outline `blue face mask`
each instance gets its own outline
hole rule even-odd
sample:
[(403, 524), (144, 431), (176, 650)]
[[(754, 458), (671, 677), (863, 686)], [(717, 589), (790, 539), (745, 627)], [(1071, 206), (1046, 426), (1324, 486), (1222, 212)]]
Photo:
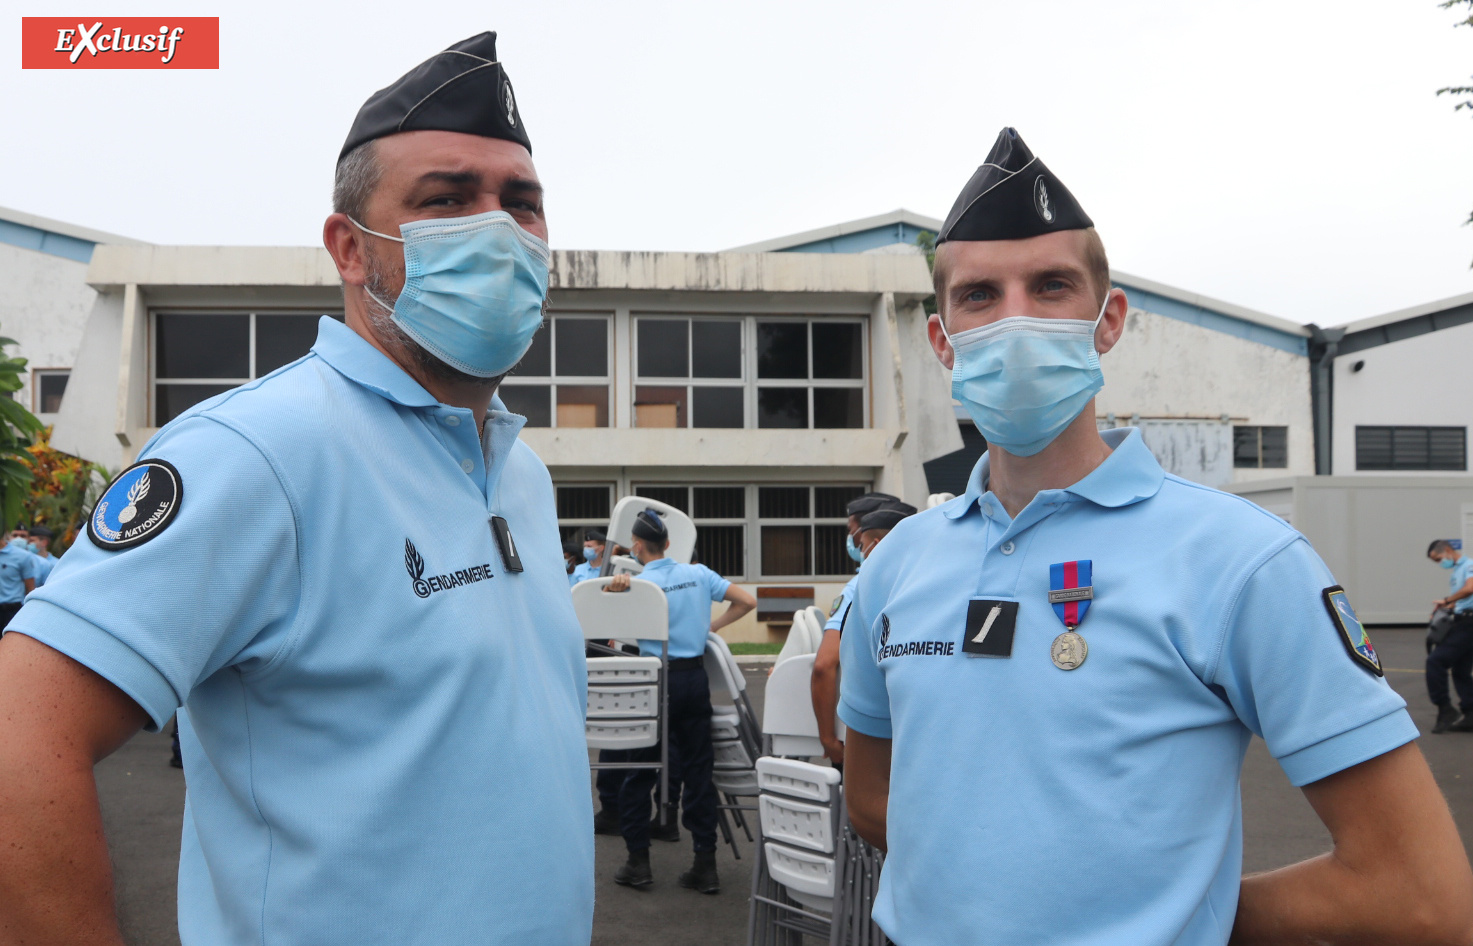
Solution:
[(590, 563), (594, 561), (598, 554), (598, 552), (595, 548), (589, 547), (585, 547), (583, 550), (583, 556), (584, 560)]
[(11, 537), (7, 543), (9, 547), (29, 550), (29, 544), (27, 540), (19, 537)]
[(362, 231), (404, 244), (405, 284), (393, 306), (369, 292), (371, 297), (391, 313), (392, 321), (439, 360), (471, 376), (489, 378), (505, 374), (522, 358), (541, 324), (549, 277), (550, 252), (546, 243), (523, 229), (507, 211), (494, 211), (472, 216), (411, 221), (400, 225), (402, 239), (373, 231), (353, 221)]
[(1456, 561), (1452, 559), (1442, 559), (1438, 561), (1441, 568), (1446, 569), (1453, 569), (1456, 565)]
[(864, 559), (863, 553), (860, 548), (856, 546), (853, 535), (846, 536), (846, 552), (851, 559), (857, 563), (862, 563)]
[(1104, 384), (1094, 340), (1095, 332), (1108, 300), (1108, 295), (1095, 321), (1024, 317), (1012, 317), (951, 336), (942, 329), (954, 351), (952, 394), (962, 404), (988, 442), (1018, 456), (1033, 456), (1045, 448), (1077, 417)]

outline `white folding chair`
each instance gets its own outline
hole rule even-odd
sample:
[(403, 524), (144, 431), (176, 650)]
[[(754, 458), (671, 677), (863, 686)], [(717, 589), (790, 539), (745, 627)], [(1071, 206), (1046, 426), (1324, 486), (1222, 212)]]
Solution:
[(818, 725), (812, 702), (811, 684), (814, 654), (801, 654), (778, 663), (767, 681), (764, 704), (763, 725), (764, 740), (771, 755), (811, 758), (823, 755), (823, 748), (818, 736)]
[[(703, 661), (711, 686), (714, 713), (711, 726), (715, 764), (713, 770), (713, 782), (720, 796), (718, 808), (723, 835), (736, 857), (741, 858), (728, 819), (746, 834), (748, 841), (754, 840), (743, 813), (756, 810), (756, 805), (741, 804), (740, 799), (757, 795), (755, 760), (760, 753), (761, 733), (747, 696), (745, 678), (724, 640), (715, 634), (709, 634)], [(730, 707), (714, 700), (724, 694), (731, 702)]]
[(606, 535), (609, 541), (625, 548), (632, 548), (632, 529), (635, 519), (640, 512), (646, 509), (653, 509), (664, 522), (669, 534), (670, 545), (665, 555), (676, 562), (689, 563), (694, 551), (696, 536), (696, 528), (689, 516), (672, 506), (649, 498), (637, 496), (627, 496), (617, 502), (611, 514)]
[(926, 508), (933, 508), (950, 501), (955, 498), (955, 494), (948, 492), (930, 494), (927, 499)]
[(572, 600), (586, 641), (628, 638), (661, 642), (660, 658), (613, 656), (588, 658), (589, 690), (585, 732), (590, 749), (635, 749), (660, 744), (659, 762), (590, 763), (593, 769), (658, 769), (661, 806), (668, 803), (668, 623), (668, 603), (660, 587), (643, 579), (632, 579), (628, 590), (619, 594), (603, 591), (613, 579), (605, 577), (583, 581), (572, 587)]
[(775, 666), (779, 666), (791, 658), (807, 653), (812, 653), (809, 649), (809, 636), (806, 625), (807, 617), (801, 609), (793, 613), (793, 619), (786, 638), (775, 660)]

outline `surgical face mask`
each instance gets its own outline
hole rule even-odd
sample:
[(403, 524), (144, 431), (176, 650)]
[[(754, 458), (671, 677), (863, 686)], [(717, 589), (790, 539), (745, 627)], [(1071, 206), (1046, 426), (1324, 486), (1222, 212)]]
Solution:
[(592, 547), (585, 547), (583, 550), (583, 559), (587, 562), (592, 562), (598, 557), (598, 550)]
[(1456, 565), (1456, 561), (1452, 559), (1441, 559), (1439, 562), (1440, 567), (1447, 569), (1453, 569)]
[(863, 553), (855, 543), (853, 534), (846, 536), (846, 552), (851, 559), (857, 563), (862, 563), (864, 559)]
[(1079, 414), (1104, 384), (1093, 337), (1109, 299), (1108, 294), (1095, 321), (1024, 317), (1012, 317), (950, 336), (942, 320), (942, 329), (953, 349), (952, 396), (960, 401), (990, 445), (997, 446), (1017, 456), (1033, 456), (1049, 445)]
[(402, 238), (376, 232), (352, 220), (362, 231), (404, 244), (405, 278), (403, 289), (392, 306), (367, 289), (371, 298), (390, 313), (393, 323), (442, 362), (479, 379), (497, 377), (512, 369), (526, 352), (542, 321), (549, 276), (550, 252), (546, 243), (523, 229), (507, 211), (494, 211), (465, 217), (411, 221), (400, 226)]
[(29, 544), (27, 540), (16, 536), (12, 536), (7, 543), (11, 548), (29, 549)]

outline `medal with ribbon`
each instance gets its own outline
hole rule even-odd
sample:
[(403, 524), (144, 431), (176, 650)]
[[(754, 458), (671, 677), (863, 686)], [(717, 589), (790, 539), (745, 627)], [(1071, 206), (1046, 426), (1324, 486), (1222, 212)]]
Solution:
[(1076, 629), (1086, 616), (1094, 595), (1092, 584), (1092, 559), (1051, 564), (1050, 569), (1050, 581), (1049, 602), (1065, 628), (1065, 632), (1056, 637), (1051, 648), (1051, 656), (1056, 666), (1064, 670), (1075, 670), (1084, 663), (1088, 654), (1088, 644)]

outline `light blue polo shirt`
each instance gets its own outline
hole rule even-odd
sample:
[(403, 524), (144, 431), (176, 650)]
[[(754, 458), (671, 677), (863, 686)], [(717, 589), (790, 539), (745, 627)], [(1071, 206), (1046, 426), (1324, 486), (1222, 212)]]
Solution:
[[(325, 317), (312, 353), (270, 375), (203, 403), (164, 427), (139, 455), (172, 462), (184, 487), (175, 520), (144, 543), (110, 552), (81, 537), (11, 625), (96, 670), (134, 698), (161, 727), (178, 707), (187, 787), (178, 904), (184, 946), (287, 944), (588, 944), (594, 898), (592, 813), (583, 725), (586, 683), (582, 635), (570, 601), (549, 474), (518, 434), (525, 421), (495, 400), (482, 440), (469, 410), (444, 406), (362, 337)], [(524, 571), (508, 571), (489, 523), (491, 515), (507, 519)]]
[[(658, 584), (667, 597), (669, 626), (669, 657), (673, 659), (700, 656), (704, 653), (711, 622), (711, 603), (721, 601), (731, 583), (703, 565), (680, 563), (668, 558), (661, 558), (648, 563), (637, 577)], [(639, 640), (641, 654), (645, 656), (659, 656), (661, 651), (660, 641)]]
[(570, 576), (570, 584), (574, 585), (581, 581), (599, 577), (601, 566), (597, 566), (585, 561), (575, 566), (573, 571)]
[(851, 607), (855, 590), (858, 582), (858, 572), (844, 586), (824, 627), (824, 631), (834, 630), (838, 632), (842, 630), (845, 618)]
[(35, 554), (18, 545), (14, 546), (7, 543), (0, 546), (0, 603), (10, 604), (19, 603), (25, 599), (26, 591), (24, 583), (26, 579), (36, 580), (38, 571), (42, 566), (40, 560)]
[[(1251, 733), (1262, 736), (1292, 782), (1301, 786), (1396, 748), (1418, 736), (1400, 696), (1352, 658), (1321, 593), (1336, 581), (1304, 538), (1281, 520), (1245, 500), (1164, 473), (1134, 428), (1105, 432), (1113, 454), (1071, 488), (1042, 491), (1013, 521), (986, 486), (989, 456), (978, 462), (965, 495), (901, 522), (866, 562), (843, 637), (840, 716), (853, 730), (893, 741), (885, 864), (873, 917), (892, 939), (907, 946), (1043, 943), (1059, 946), (1223, 946), (1235, 918), (1241, 871), (1242, 823), (1238, 778)], [(1051, 564), (1092, 560), (1093, 601), (1078, 631), (1089, 645), (1087, 660), (1071, 672), (1054, 666), (1050, 645), (1065, 629), (1048, 600)], [(1010, 658), (971, 656), (961, 650), (969, 599), (973, 597), (1019, 602)]]
[[(1450, 571), (1449, 583), (1450, 595), (1460, 590), (1473, 576), (1473, 560), (1465, 556), (1460, 556)], [(1454, 602), (1453, 609), (1455, 613), (1462, 613), (1473, 609), (1473, 597), (1467, 597)]]
[(43, 555), (33, 552), (37, 560), (36, 588), (44, 585), (55, 565), (59, 559), (49, 553)]

